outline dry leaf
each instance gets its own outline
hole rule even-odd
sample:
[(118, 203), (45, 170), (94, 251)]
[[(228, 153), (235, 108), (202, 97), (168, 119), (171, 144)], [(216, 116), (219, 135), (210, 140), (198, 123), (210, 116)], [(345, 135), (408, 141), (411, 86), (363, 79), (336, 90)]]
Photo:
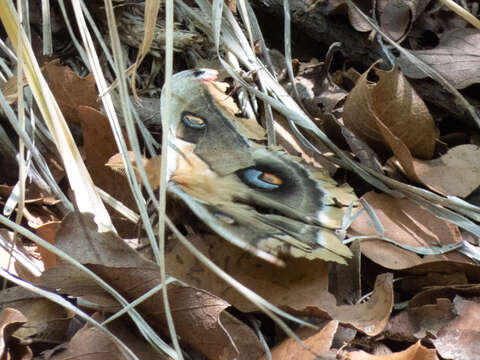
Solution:
[(385, 336), (392, 340), (414, 342), (412, 341), (421, 340), (429, 334), (436, 335), (440, 329), (450, 322), (455, 317), (451, 310), (452, 303), (449, 299), (441, 298), (437, 298), (435, 304), (425, 304), (417, 307), (411, 306), (401, 312), (390, 319), (387, 327), (385, 330)]
[[(59, 221), (54, 221), (52, 222), (46, 223), (37, 228), (36, 231), (37, 235), (43, 239), (49, 242), (50, 244), (55, 245), (55, 240), (56, 234), (61, 222)], [(40, 254), (42, 260), (44, 264), (45, 269), (50, 268), (54, 268), (56, 265), (56, 255), (42, 247), (39, 247), (38, 250)]]
[[(119, 175), (110, 168), (105, 166), (110, 157), (118, 152), (114, 137), (107, 118), (103, 113), (89, 106), (79, 106), (77, 109), (79, 122), (81, 122), (84, 142), (84, 151), (86, 156), (85, 163), (95, 185), (102, 189), (134, 211), (137, 209), (136, 204), (126, 177)], [(111, 215), (115, 227), (122, 237), (131, 238), (138, 236), (138, 229), (128, 220), (123, 218), (116, 213), (112, 213)]]
[[(55, 351), (55, 354), (48, 358), (48, 360), (60, 360), (81, 359), (98, 360), (113, 359), (117, 360), (126, 359), (115, 342), (107, 334), (91, 324), (87, 323), (77, 332), (68, 343), (62, 346), (63, 351)], [(130, 323), (116, 320), (106, 326), (115, 335), (133, 352), (137, 355), (139, 359), (155, 359), (162, 360), (166, 357), (157, 351), (142, 338), (135, 335), (132, 331)], [(105, 320), (105, 316), (96, 313), (91, 316), (97, 321), (101, 322)]]
[[(319, 260), (313, 261), (303, 259), (285, 258), (285, 268), (280, 268), (257, 258), (216, 236), (192, 236), (188, 239), (194, 244), (196, 248), (206, 255), (219, 266), (240, 282), (273, 304), (286, 309), (297, 315), (302, 315), (322, 317), (327, 313), (335, 320), (347, 323), (368, 334), (378, 334), (386, 324), (391, 311), (393, 301), (392, 278), (387, 274), (379, 275), (374, 294), (367, 303), (348, 306), (338, 306), (334, 296), (328, 292), (328, 263)], [(186, 253), (181, 245), (176, 242), (171, 242), (167, 248), (166, 261), (167, 267), (172, 276), (206, 290), (221, 297), (240, 310), (246, 312), (259, 310), (233, 288), (220, 279), (196, 260), (190, 253)]]
[(465, 299), (457, 295), (453, 301), (453, 313), (456, 314), (456, 318), (439, 331), (437, 338), (432, 340), (437, 350), (442, 357), (447, 359), (464, 360), (473, 360), (478, 359), (480, 352), (480, 333), (478, 325), (480, 321), (480, 305), (478, 302)]
[(54, 96), (66, 120), (76, 123), (80, 123), (78, 111), (78, 106), (83, 105), (90, 106), (99, 110), (99, 104), (97, 100), (98, 95), (93, 73), (84, 78), (80, 77), (72, 71), (69, 67), (58, 65), (59, 60), (55, 60), (45, 65), (43, 73)]
[(419, 341), (405, 350), (395, 353), (388, 355), (382, 356), (372, 355), (367, 353), (363, 351), (357, 351), (348, 353), (348, 360), (438, 360), (435, 349), (429, 349), (425, 347)]
[[(161, 283), (159, 269), (156, 264), (145, 259), (122, 241), (119, 237), (112, 233), (98, 233), (97, 227), (91, 214), (71, 213), (65, 217), (57, 234), (56, 242), (58, 247), (88, 267), (121, 293), (128, 301), (133, 301), (152, 288)], [(202, 290), (172, 282), (168, 287), (168, 293), (172, 314), (177, 332), (181, 338), (193, 348), (210, 358), (219, 358), (222, 353), (227, 359), (238, 356), (236, 348), (220, 321), (220, 314), (229, 306), (227, 302)], [(76, 296), (83, 296), (91, 300), (99, 300), (102, 304), (111, 305), (97, 284), (73, 267), (64, 265), (45, 271), (41, 278), (41, 285), (59, 288), (61, 292)], [(168, 333), (161, 292), (157, 293), (136, 307), (155, 330)], [(249, 343), (247, 347), (261, 349), (258, 339), (256, 343)], [(238, 351), (248, 353), (246, 349), (238, 347)], [(209, 342), (204, 339), (215, 339)]]
[(42, 344), (53, 343), (60, 343), (66, 340), (66, 333), (74, 314), (61, 306), (44, 298), (40, 298), (20, 287), (14, 287), (0, 291), (0, 299), (2, 299), (2, 303), (22, 314), (25, 324), (14, 332), (14, 337), (23, 342)]
[(474, 190), (480, 186), (480, 150), (479, 146), (466, 144), (455, 147), (451, 149), (440, 158), (428, 161), (424, 161), (416, 159), (413, 160), (413, 165), (416, 176), (419, 180), (429, 188), (443, 195), (458, 196), (464, 198), (471, 194)]
[(413, 23), (424, 10), (431, 0), (379, 0), (377, 3), (377, 16), (380, 26), (384, 32), (397, 42), (401, 42), (409, 33), (412, 28)]
[[(396, 146), (391, 139), (397, 139), (406, 145), (413, 155), (422, 158), (428, 159), (432, 157), (438, 132), (431, 116), (425, 104), (398, 69), (396, 67), (389, 71), (374, 69), (379, 78), (378, 82), (374, 84), (370, 83), (367, 78), (371, 68), (363, 74), (347, 98), (344, 108), (343, 118), (346, 126), (363, 139), (371, 146), (377, 149), (386, 145), (390, 146), (392, 150), (396, 150)], [(386, 137), (385, 128), (394, 136)], [(379, 128), (379, 122), (385, 126)]]
[(26, 320), (25, 316), (20, 311), (7, 307), (2, 310), (0, 317), (0, 359), (8, 359), (29, 360), (33, 358), (32, 352), (28, 346), (18, 343), (17, 339), (12, 339), (12, 334), (23, 325), (25, 324)]
[[(445, 32), (440, 39), (439, 45), (433, 49), (429, 50), (422, 50), (410, 51), (415, 55), (442, 74), (455, 88), (462, 89), (473, 84), (480, 82), (480, 30), (471, 28), (458, 28)], [(427, 75), (403, 56), (398, 59), (399, 65), (405, 75), (411, 78), (425, 78)]]
[(329, 315), (334, 319), (336, 319), (343, 323), (349, 324), (353, 326), (358, 330), (368, 335), (372, 336), (380, 334), (387, 324), (392, 310), (394, 301), (393, 294), (393, 275), (390, 273), (385, 273), (377, 276), (373, 293), (367, 302), (354, 305), (346, 305), (337, 307), (328, 311)]
[[(408, 199), (397, 199), (385, 194), (379, 194), (372, 191), (363, 196), (380, 220), (384, 228), (384, 236), (399, 243), (416, 247), (442, 246), (455, 243), (462, 240), (458, 227), (436, 217), (428, 211), (423, 209)], [(470, 260), (462, 255), (449, 253), (441, 255), (431, 255), (422, 257), (414, 253), (381, 240), (362, 240), (361, 245), (362, 253), (373, 261), (389, 269), (403, 269), (426, 262), (450, 259), (459, 259)], [(352, 225), (349, 231), (349, 236), (364, 235), (370, 235), (374, 237), (377, 233), (370, 220), (368, 214), (364, 211)]]
[[(272, 360), (294, 360), (298, 359), (309, 360), (314, 360), (319, 358), (314, 354), (322, 355), (328, 352), (332, 344), (333, 338), (338, 327), (338, 321), (334, 321), (332, 320), (323, 327), (320, 331), (309, 328), (302, 328), (296, 332), (297, 334), (305, 346), (303, 346), (295, 340), (289, 337), (272, 350)], [(265, 356), (261, 359), (264, 360)]]

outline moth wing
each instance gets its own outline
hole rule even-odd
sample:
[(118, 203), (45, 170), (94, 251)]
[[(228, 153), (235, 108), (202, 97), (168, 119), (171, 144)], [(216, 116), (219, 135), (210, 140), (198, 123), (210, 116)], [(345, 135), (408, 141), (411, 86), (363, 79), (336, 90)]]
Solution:
[[(299, 221), (334, 229), (339, 228), (346, 207), (356, 199), (353, 190), (343, 187), (338, 187), (335, 181), (328, 176), (320, 177), (318, 172), (313, 173), (300, 163), (288, 156), (278, 151), (274, 151), (261, 147), (252, 150), (255, 166), (235, 172), (239, 179), (246, 187), (244, 191), (236, 190), (235, 195), (238, 201), (274, 210), (288, 217)], [(261, 180), (260, 176), (270, 177), (278, 182), (275, 185)]]
[(335, 235), (332, 231), (303, 223), (278, 215), (267, 215), (259, 213), (253, 208), (247, 205), (232, 203), (226, 203), (218, 205), (212, 205), (190, 196), (177, 186), (169, 185), (169, 191), (184, 201), (195, 214), (214, 231), (226, 240), (258, 257), (275, 264), (282, 265), (283, 261), (279, 259), (280, 255), (287, 255), (311, 259), (319, 259), (346, 264), (344, 257), (351, 257), (351, 252)]

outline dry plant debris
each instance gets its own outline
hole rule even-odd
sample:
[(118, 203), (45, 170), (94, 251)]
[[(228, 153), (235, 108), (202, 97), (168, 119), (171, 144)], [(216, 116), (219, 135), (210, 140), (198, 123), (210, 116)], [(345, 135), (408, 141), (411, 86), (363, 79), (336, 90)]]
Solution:
[[(466, 109), (466, 102), (480, 114), (479, 76), (480, 31), (436, 0), (350, 1), (289, 0), (293, 32), (286, 48), (292, 46), (291, 70), (283, 53), (283, 0), (258, 1), (226, 0), (218, 54), (215, 50), (215, 25), (209, 0), (175, 1), (174, 73), (200, 65), (218, 70), (220, 83), (211, 84), (212, 103), (236, 121), (236, 131), (256, 146), (284, 151), (346, 197), (331, 199), (342, 211), (330, 220), (352, 252), (345, 265), (284, 256), (278, 266), (254, 256), (216, 235), (179, 200), (169, 196), (166, 213), (198, 253), (193, 255), (169, 229), (164, 252), (169, 310), (184, 355), (174, 354), (162, 291), (161, 270), (141, 217), (148, 218), (156, 230), (157, 214), (135, 159), (141, 159), (156, 193), (159, 187), (161, 131), (160, 99), (168, 41), (163, 2), (153, 30), (151, 49), (135, 69), (136, 97), (123, 97), (110, 56), (116, 40), (109, 36), (108, 2), (89, 2), (86, 6), (102, 37), (93, 41), (118, 114), (118, 127), (113, 131), (111, 114), (80, 37), (75, 8), (54, 3), (49, 11), (30, 1), (29, 28), (33, 56), (67, 123), (56, 123), (65, 133), (72, 132), (74, 143), (94, 184), (116, 201), (102, 195), (115, 231), (99, 232), (97, 214), (77, 212), (69, 163), (63, 163), (58, 133), (50, 133), (41, 114), (38, 97), (32, 100), (30, 77), (18, 81), (18, 67), (25, 72), (31, 60), (26, 49), (18, 60), (17, 39), (12, 37), (11, 1), (0, 0), (0, 208), (0, 273), (6, 280), (0, 294), (0, 359), (172, 359), (328, 359), (371, 360), (478, 359), (480, 339), (479, 193), (480, 189), (479, 122)], [(121, 51), (127, 76), (144, 39), (144, 14), (153, 3), (116, 1), (114, 8)], [(253, 97), (253, 88), (281, 99), (294, 99), (297, 114), (305, 114), (336, 146), (308, 131), (297, 133), (280, 105)], [(130, 184), (128, 178), (111, 169), (123, 161), (117, 138), (128, 135), (134, 127), (137, 135), (125, 141), (125, 155), (134, 167), (133, 177), (142, 185)], [(283, 327), (260, 311), (278, 315), (273, 305), (290, 316), (286, 322), (292, 332), (286, 337)], [(27, 152), (26, 163), (19, 162), (22, 130), (38, 155)], [(268, 303), (250, 301), (245, 289), (225, 280), (226, 273)], [(220, 63), (219, 54), (251, 88), (247, 91)], [(477, 2), (468, 0), (459, 2), (475, 17), (478, 11)], [(49, 30), (54, 52), (45, 56), (38, 44), (48, 44)], [(138, 120), (132, 128), (124, 109), (138, 111)], [(24, 196), (20, 196), (19, 173), (26, 173)], [(431, 66), (446, 82), (430, 79), (432, 72), (425, 67)], [(339, 220), (351, 201), (351, 219)], [(328, 48), (336, 41), (342, 42), (341, 54)], [(262, 76), (265, 69), (272, 70), (273, 85)], [(259, 213), (278, 216), (272, 209), (258, 207)], [(137, 203), (134, 187), (141, 187), (143, 198)], [(140, 299), (134, 308), (125, 311), (125, 305)], [(26, 108), (23, 123), (17, 104)], [(355, 5), (376, 22), (367, 21)], [(202, 257), (208, 258), (219, 270), (215, 271)], [(396, 48), (382, 36), (386, 35), (398, 44)], [(7, 219), (19, 222), (17, 229)], [(121, 310), (123, 316), (109, 318)]]

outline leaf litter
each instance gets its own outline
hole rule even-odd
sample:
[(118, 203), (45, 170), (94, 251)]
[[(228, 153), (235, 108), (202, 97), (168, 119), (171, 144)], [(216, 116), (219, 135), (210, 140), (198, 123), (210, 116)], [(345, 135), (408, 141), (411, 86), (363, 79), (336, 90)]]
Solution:
[[(258, 307), (221, 279), (170, 235), (167, 242), (165, 260), (169, 279), (167, 287), (172, 315), (184, 352), (213, 359), (262, 359), (313, 359), (317, 356), (342, 356), (353, 359), (476, 359), (479, 332), (477, 314), (480, 274), (477, 261), (455, 250), (467, 239), (476, 247), (479, 240), (462, 232), (457, 222), (438, 217), (414, 198), (399, 198), (375, 192), (369, 184), (351, 171), (344, 171), (336, 153), (305, 131), (309, 143), (322, 150), (322, 155), (294, 136), (282, 116), (274, 110), (281, 147), (313, 166), (323, 165), (339, 183), (349, 183), (375, 214), (375, 219), (362, 206), (347, 233), (357, 254), (346, 265), (328, 264), (319, 260), (285, 259), (284, 269), (257, 259), (210, 233), (180, 204), (172, 203), (168, 212), (183, 229), (189, 241), (219, 267), (272, 304), (312, 324), (314, 328), (289, 323), (302, 343), (283, 336), (273, 322), (258, 314)], [(456, 110), (439, 117), (438, 104), (425, 94), (425, 73), (402, 55), (397, 59), (399, 67), (388, 68), (385, 64), (365, 63), (354, 85), (341, 68), (347, 65), (337, 58), (329, 69), (304, 45), (298, 45), (294, 80), (303, 90), (300, 100), (318, 125), (350, 156), (360, 159), (365, 149), (381, 163), (378, 169), (395, 180), (434, 192), (447, 199), (467, 199), (478, 187), (478, 128), (457, 127)], [(107, 208), (117, 232), (99, 232), (91, 214), (74, 212), (67, 215), (58, 199), (52, 200), (52, 192), (39, 190), (37, 182), (27, 182), (26, 220), (21, 223), (101, 277), (131, 303), (151, 290), (150, 297), (142, 299), (135, 307), (153, 331), (169, 343), (159, 272), (141, 227), (122, 214), (122, 207)], [(7, 347), (0, 347), (1, 356), (54, 359), (97, 355), (123, 358), (117, 343), (95, 326), (85, 323), (61, 306), (11, 284), (0, 292), (2, 338)], [(441, 74), (473, 104), (479, 104), (473, 90), (478, 82), (474, 60), (477, 32), (452, 13), (421, 1), (378, 2), (375, 15), (382, 30)], [(74, 136), (93, 183), (134, 212), (139, 211), (126, 179), (104, 165), (118, 150), (108, 122), (99, 105), (97, 88), (92, 76), (82, 78), (69, 68), (73, 58), (60, 57), (41, 68)], [(2, 267), (31, 282), (64, 295), (100, 323), (122, 308), (108, 292), (63, 259), (2, 228)], [(183, 61), (190, 64), (192, 56), (202, 63), (216, 64), (207, 27), (193, 15), (200, 8), (178, 6), (176, 50), (195, 49)], [(106, 326), (141, 359), (165, 358), (126, 315), (106, 321)], [(164, 41), (163, 37), (137, 70), (137, 90), (141, 95), (158, 94), (163, 80), (153, 78), (163, 60)], [(40, 118), (40, 124), (28, 123), (27, 131), (43, 151), (63, 191), (72, 195), (63, 171), (59, 155)], [(318, 13), (352, 25), (378, 41), (373, 28), (351, 9), (347, 17), (340, 1), (328, 8), (314, 1), (305, 8), (307, 15)], [(140, 7), (130, 13), (121, 10), (123, 46), (131, 51), (140, 46), (143, 36), (135, 30), (143, 28)], [(243, 134), (260, 142), (266, 137), (256, 120), (239, 117)], [(2, 209), (14, 186), (15, 172), (2, 176), (0, 198)], [(10, 104), (15, 101), (12, 73), (5, 78), (0, 85)], [(147, 114), (139, 115), (147, 128), (158, 130), (159, 119)], [(464, 141), (454, 147), (439, 140), (456, 131)], [(244, 109), (225, 96), (233, 115), (243, 115)], [(426, 44), (425, 29), (438, 34), (439, 43)], [(259, 21), (268, 37), (275, 25)], [(253, 317), (262, 324), (259, 330), (245, 319)], [(230, 9), (246, 6), (243, 1), (229, 2)], [(2, 113), (0, 125), (13, 134)], [(236, 87), (222, 88), (235, 98)], [(349, 129), (351, 138), (343, 139), (344, 125)], [(288, 92), (293, 90), (286, 80), (279, 79)], [(111, 83), (115, 79), (109, 70), (104, 70)], [(480, 211), (471, 205), (472, 219)], [(166, 25), (158, 20), (156, 32)], [(433, 208), (445, 206), (441, 203), (432, 203)], [(11, 58), (2, 64), (15, 64)], [(252, 4), (258, 12), (266, 10)], [(259, 112), (260, 121), (267, 114)]]

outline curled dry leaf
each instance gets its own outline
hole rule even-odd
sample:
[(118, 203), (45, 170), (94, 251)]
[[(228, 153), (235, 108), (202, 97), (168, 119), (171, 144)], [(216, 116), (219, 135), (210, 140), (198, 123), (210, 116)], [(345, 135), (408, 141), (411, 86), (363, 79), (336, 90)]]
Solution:
[(21, 312), (12, 308), (6, 307), (1, 311), (0, 318), (0, 359), (14, 359), (29, 360), (33, 358), (32, 352), (28, 346), (19, 344), (17, 339), (12, 339), (12, 335), (16, 330), (20, 328), (25, 324), (27, 320)]
[(378, 149), (387, 146), (392, 149), (391, 140), (385, 137), (385, 132), (379, 125), (380, 123), (405, 145), (414, 156), (426, 159), (430, 159), (433, 155), (438, 131), (430, 114), (425, 104), (396, 66), (390, 71), (375, 69), (379, 79), (375, 84), (368, 82), (367, 77), (372, 68), (366, 71), (361, 77), (347, 98), (344, 108), (343, 118), (346, 126), (373, 147)]
[[(454, 225), (437, 218), (427, 210), (423, 209), (408, 199), (396, 199), (386, 194), (379, 194), (372, 191), (363, 196), (378, 217), (384, 228), (384, 236), (399, 243), (415, 247), (442, 246), (462, 241), (458, 227)], [(460, 261), (470, 261), (464, 256), (457, 253), (448, 253), (441, 255), (428, 255), (422, 257), (412, 252), (381, 240), (361, 240), (361, 250), (363, 254), (376, 263), (389, 269), (403, 269), (427, 262), (450, 259)], [(370, 235), (374, 238), (377, 233), (371, 222), (367, 213), (363, 212), (353, 224), (349, 230), (349, 236), (364, 235)]]
[[(450, 83), (458, 89), (462, 89), (473, 84), (480, 82), (480, 30), (471, 28), (457, 28), (448, 31), (443, 34), (437, 47), (429, 50), (422, 50), (410, 51), (415, 55), (442, 74)], [(398, 60), (403, 73), (410, 78), (424, 78), (428, 76), (411, 62), (402, 55)]]
[[(395, 41), (400, 42), (407, 36), (412, 28), (413, 23), (423, 12), (430, 0), (380, 0), (376, 1), (361, 1), (355, 3), (367, 14), (372, 13), (371, 4), (376, 4), (376, 16), (382, 30)], [(372, 30), (371, 25), (361, 16), (354, 9), (349, 7), (349, 18), (352, 25), (357, 31), (365, 32)]]
[(38, 296), (20, 287), (13, 287), (0, 291), (0, 297), (2, 303), (11, 309), (15, 309), (18, 313), (22, 315), (24, 325), (15, 331), (15, 338), (24, 343), (35, 343), (39, 344), (52, 343), (60, 343), (66, 340), (66, 333), (74, 314), (61, 306), (44, 298)]
[(377, 3), (377, 16), (379, 20), (379, 23), (383, 31), (395, 41), (400, 42), (407, 36), (412, 28), (413, 23), (424, 10), (430, 1), (431, 0), (379, 0)]

